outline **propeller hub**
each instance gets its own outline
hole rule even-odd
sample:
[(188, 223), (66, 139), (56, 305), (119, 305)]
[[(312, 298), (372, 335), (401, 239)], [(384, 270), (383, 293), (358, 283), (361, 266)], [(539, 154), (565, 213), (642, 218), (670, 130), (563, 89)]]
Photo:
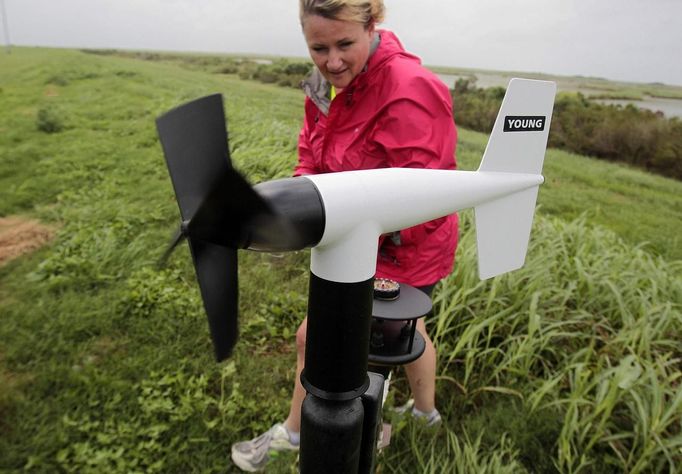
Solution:
[(188, 237), (189, 235), (189, 229), (190, 221), (188, 220), (183, 220), (180, 225), (180, 232), (184, 237)]

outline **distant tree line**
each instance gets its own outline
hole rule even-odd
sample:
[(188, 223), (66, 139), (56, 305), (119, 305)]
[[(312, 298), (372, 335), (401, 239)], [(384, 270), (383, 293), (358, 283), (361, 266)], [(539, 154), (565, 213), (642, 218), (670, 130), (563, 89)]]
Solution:
[(136, 51), (129, 51), (110, 49), (85, 49), (85, 53), (101, 55), (113, 55), (149, 61), (176, 63), (186, 68), (221, 74), (234, 74), (245, 80), (254, 80), (270, 84), (275, 84), (286, 87), (298, 88), (302, 80), (311, 72), (313, 67), (312, 62), (300, 60), (257, 58), (233, 57), (221, 55), (208, 55), (192, 53), (167, 53)]
[(310, 73), (313, 67), (312, 63), (303, 61), (296, 61), (278, 60), (268, 64), (249, 62), (244, 63), (239, 66), (237, 72), (240, 78), (245, 79), (257, 80), (264, 83), (276, 84), (281, 86), (299, 88), (301, 83)]
[[(682, 122), (677, 118), (667, 118), (661, 113), (640, 109), (631, 104), (624, 106), (603, 105), (590, 100), (580, 93), (560, 93), (556, 98), (549, 137), (549, 146), (585, 155), (612, 161), (624, 162), (671, 178), (682, 179)], [(456, 122), (459, 126), (487, 133), (491, 132), (505, 92), (505, 88), (497, 87), (483, 89), (475, 87), (475, 79), (462, 78), (457, 81), (452, 92)]]
[[(663, 114), (637, 108), (632, 105), (623, 106), (604, 105), (590, 100), (580, 93), (561, 93), (556, 97), (549, 138), (549, 146), (584, 155), (612, 161), (623, 162), (669, 177), (682, 180), (682, 121), (676, 118), (665, 118)], [(85, 52), (104, 55), (112, 54), (146, 60), (179, 63), (184, 67), (222, 74), (234, 74), (245, 80), (252, 80), (288, 87), (299, 88), (301, 82), (313, 69), (311, 61), (280, 59), (261, 59), (174, 53), (134, 52), (111, 50), (85, 50)], [(456, 122), (459, 126), (490, 134), (506, 89), (500, 87), (476, 88), (476, 77), (458, 79), (452, 92)]]

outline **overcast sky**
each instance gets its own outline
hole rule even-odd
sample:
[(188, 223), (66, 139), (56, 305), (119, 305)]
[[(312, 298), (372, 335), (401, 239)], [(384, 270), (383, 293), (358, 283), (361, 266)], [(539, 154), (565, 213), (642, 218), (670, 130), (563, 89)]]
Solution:
[[(640, 82), (660, 82), (682, 85), (682, 0), (430, 0), (386, 0), (387, 18), (384, 26), (395, 31), (409, 50), (421, 56), (426, 64), (476, 68), (592, 76)], [(44, 46), (256, 53), (295, 56), (307, 55), (298, 21), (298, 2), (294, 0), (0, 0), (4, 2), (9, 32), (1, 24), (3, 43), (8, 35), (12, 44)]]

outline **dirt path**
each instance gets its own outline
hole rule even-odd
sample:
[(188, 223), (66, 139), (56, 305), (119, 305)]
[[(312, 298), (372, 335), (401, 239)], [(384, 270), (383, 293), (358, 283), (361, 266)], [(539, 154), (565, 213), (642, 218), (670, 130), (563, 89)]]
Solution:
[(9, 216), (7, 217), (0, 217), (0, 266), (17, 257), (35, 250), (46, 244), (54, 235), (54, 229), (40, 223), (39, 221), (18, 216)]

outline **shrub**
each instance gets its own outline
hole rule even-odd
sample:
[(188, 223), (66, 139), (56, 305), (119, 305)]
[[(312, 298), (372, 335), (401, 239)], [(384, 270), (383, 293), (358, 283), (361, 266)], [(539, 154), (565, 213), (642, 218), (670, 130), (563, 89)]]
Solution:
[(61, 111), (51, 106), (44, 106), (39, 109), (37, 113), (36, 124), (38, 130), (47, 133), (56, 133), (62, 131), (64, 128), (64, 124)]
[(51, 84), (59, 86), (67, 86), (70, 82), (68, 77), (65, 76), (67, 75), (61, 74), (56, 74), (50, 77), (49, 77), (47, 81), (46, 82), (47, 84)]
[(246, 80), (255, 79), (255, 74), (257, 66), (255, 63), (249, 62), (245, 62), (240, 65), (238, 74), (241, 79)]
[(285, 66), (284, 71), (287, 75), (307, 76), (312, 70), (312, 64), (304, 62), (302, 63), (290, 63)]
[(239, 68), (236, 64), (232, 63), (229, 63), (219, 68), (217, 72), (221, 74), (236, 74), (239, 72)]
[(253, 79), (261, 82), (270, 84), (275, 83), (280, 86), (295, 88), (299, 88), (301, 81), (311, 73), (313, 67), (311, 62), (290, 62), (286, 60), (280, 60), (271, 64), (260, 64), (256, 65), (248, 62), (240, 64), (238, 74), (241, 79)]
[(261, 82), (266, 83), (276, 83), (278, 80), (278, 74), (268, 65), (258, 65), (253, 77)]

